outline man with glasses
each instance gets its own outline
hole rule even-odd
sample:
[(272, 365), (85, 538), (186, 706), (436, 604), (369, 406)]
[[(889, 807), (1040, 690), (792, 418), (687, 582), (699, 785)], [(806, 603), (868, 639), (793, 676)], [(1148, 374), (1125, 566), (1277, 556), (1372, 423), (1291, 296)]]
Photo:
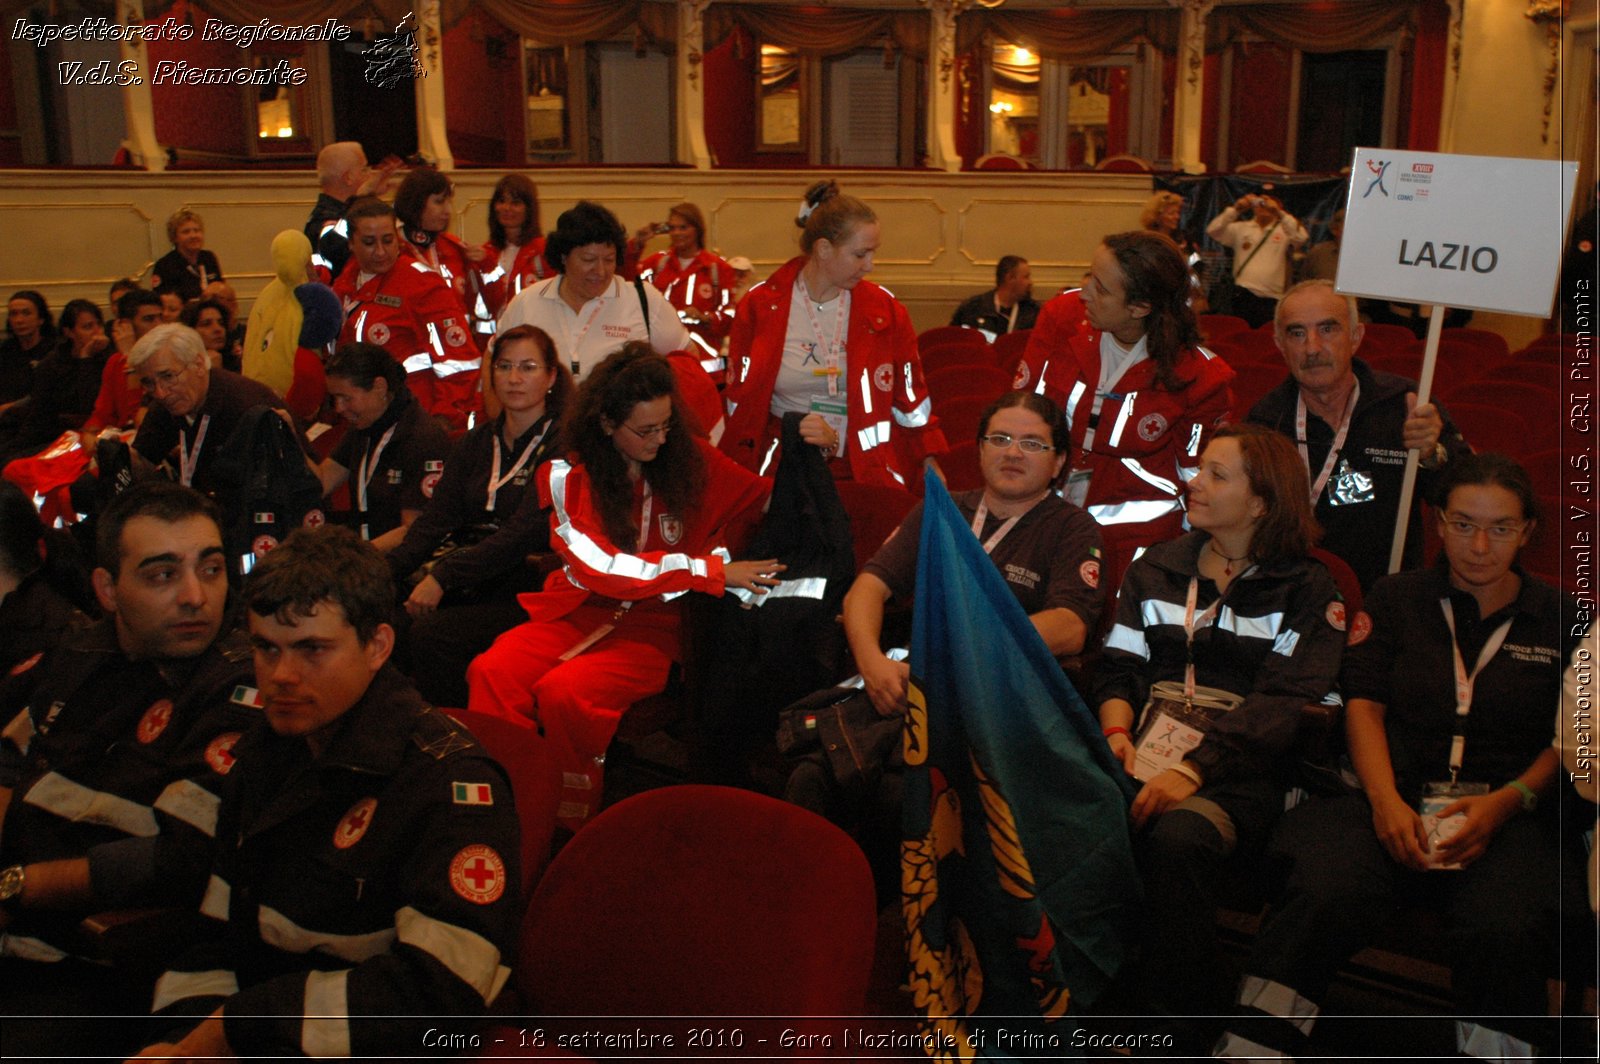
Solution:
[[(955, 493), (954, 500), (1052, 653), (1060, 659), (1078, 655), (1096, 626), (1103, 603), (1100, 582), (1100, 532), (1093, 518), (1052, 491), (1068, 462), (1068, 431), (1058, 407), (1051, 400), (1031, 392), (1013, 391), (997, 399), (984, 413), (979, 426), (979, 458), (985, 485), (983, 490)], [(909, 666), (888, 657), (880, 646), (885, 608), (892, 597), (908, 598), (913, 593), (923, 508), (920, 502), (866, 565), (846, 596), (843, 608), (846, 635), (869, 697), (880, 714), (890, 716), (905, 711)]]
[(1450, 460), (1471, 450), (1456, 428), (1436, 404), (1416, 404), (1416, 383), (1395, 375), (1374, 371), (1355, 355), (1364, 335), (1354, 301), (1336, 293), (1330, 280), (1310, 280), (1292, 287), (1277, 304), (1275, 336), (1291, 376), (1259, 401), (1247, 418), (1295, 440), (1310, 477), (1316, 516), (1325, 533), (1320, 545), (1349, 563), (1365, 591), (1386, 571), (1408, 448), (1421, 450), (1421, 468), (1411, 510), (1402, 568), (1416, 568), (1422, 561), (1421, 503), (1424, 498), (1436, 503), (1441, 471)]
[(268, 386), (228, 370), (212, 367), (201, 336), (189, 326), (173, 323), (155, 327), (135, 344), (128, 357), (129, 375), (138, 382), (150, 400), (149, 410), (132, 443), (135, 471), (142, 476), (154, 475), (161, 464), (172, 462), (174, 479), (207, 494), (215, 494), (218, 486), (213, 475), (216, 458), (235, 429), (249, 411), (261, 405), (280, 410), (284, 403)]

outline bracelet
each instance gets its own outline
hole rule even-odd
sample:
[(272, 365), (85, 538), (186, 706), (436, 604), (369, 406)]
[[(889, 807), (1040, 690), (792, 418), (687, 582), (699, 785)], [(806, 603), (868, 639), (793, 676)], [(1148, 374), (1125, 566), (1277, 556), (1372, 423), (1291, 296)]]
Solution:
[(1120, 734), (1127, 737), (1131, 740), (1131, 734), (1128, 728), (1121, 726), (1111, 726), (1103, 729), (1103, 734), (1108, 740), (1112, 735)]
[(1199, 774), (1185, 763), (1181, 762), (1170, 766), (1170, 770), (1175, 771), (1190, 781), (1198, 788), (1203, 786), (1203, 781)]
[(1519, 793), (1522, 811), (1531, 812), (1537, 809), (1539, 795), (1519, 779), (1514, 779), (1505, 785)]

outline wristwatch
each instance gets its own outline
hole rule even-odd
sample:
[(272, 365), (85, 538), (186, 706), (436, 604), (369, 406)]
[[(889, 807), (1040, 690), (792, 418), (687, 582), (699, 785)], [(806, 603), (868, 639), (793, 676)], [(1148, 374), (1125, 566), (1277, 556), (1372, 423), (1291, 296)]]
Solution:
[(25, 880), (23, 866), (19, 863), (0, 870), (0, 906), (11, 911), (18, 907)]
[(1431, 452), (1419, 461), (1420, 466), (1431, 471), (1442, 467), (1449, 457), (1449, 453), (1442, 443), (1436, 442)]

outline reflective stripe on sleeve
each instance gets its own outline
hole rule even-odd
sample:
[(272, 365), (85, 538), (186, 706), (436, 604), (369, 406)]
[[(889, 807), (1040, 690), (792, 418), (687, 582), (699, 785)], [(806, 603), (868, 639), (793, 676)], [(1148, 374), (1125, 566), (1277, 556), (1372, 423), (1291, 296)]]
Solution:
[(795, 598), (820, 600), (826, 595), (827, 579), (822, 577), (812, 577), (789, 580), (783, 580), (778, 586), (767, 589), (766, 594), (759, 594), (743, 588), (729, 588), (728, 592), (746, 604), (758, 607), (769, 600), (788, 598)]
[(193, 826), (209, 837), (214, 837), (220, 798), (192, 780), (179, 780), (167, 786), (157, 798), (153, 807)]
[(348, 999), (348, 970), (308, 972), (306, 979), (301, 1040), (301, 1049), (309, 1057), (349, 1057), (351, 1053)]
[(191, 998), (216, 996), (231, 997), (239, 992), (236, 974), (231, 970), (217, 970), (190, 972), (168, 971), (159, 978), (155, 986), (151, 1011), (158, 1012), (177, 1002)]
[(228, 919), (231, 902), (231, 885), (214, 873), (209, 880), (200, 905), (200, 911), (204, 915), (222, 922)]
[(304, 954), (314, 951), (357, 963), (387, 952), (395, 940), (395, 928), (385, 928), (378, 931), (354, 935), (315, 931), (300, 926), (283, 913), (266, 905), (260, 905), (258, 911), (258, 925), (263, 942), (287, 952)]
[(1178, 496), (1180, 489), (1178, 484), (1148, 471), (1136, 458), (1122, 458), (1122, 463), (1128, 470), (1140, 479), (1154, 487), (1170, 495)]
[(428, 371), (433, 366), (433, 356), (428, 352), (424, 351), (408, 356), (402, 363), (402, 368), (409, 374)]
[(442, 379), (461, 373), (479, 369), (480, 363), (478, 359), (463, 359), (459, 360), (433, 361), (431, 367), (435, 376)]
[(915, 429), (926, 426), (930, 420), (931, 408), (931, 398), (926, 398), (910, 412), (903, 412), (898, 408), (893, 408), (891, 412), (896, 422), (903, 427)]
[(427, 953), (477, 992), (486, 1005), (496, 996), (509, 976), (509, 968), (502, 964), (500, 952), (491, 942), (471, 930), (430, 917), (407, 905), (396, 913), (398, 941)]
[(1106, 638), (1105, 647), (1109, 649), (1114, 648), (1135, 655), (1144, 660), (1149, 660), (1148, 645), (1143, 631), (1126, 625), (1116, 624)]
[(1319, 1007), (1313, 1002), (1286, 985), (1259, 977), (1247, 975), (1242, 979), (1239, 994), (1239, 1003), (1243, 1006), (1289, 1021), (1304, 1035), (1309, 1035), (1320, 1012)]
[(1113, 504), (1097, 504), (1087, 508), (1089, 513), (1101, 525), (1140, 523), (1157, 519), (1180, 509), (1179, 501), (1174, 498), (1169, 500), (1134, 500)]
[(150, 837), (159, 834), (159, 827), (153, 811), (149, 807), (109, 793), (92, 789), (54, 772), (49, 772), (32, 785), (24, 796), (24, 802), (70, 822), (94, 824), (115, 829), (130, 836)]
[(562, 459), (551, 463), (550, 482), (552, 501), (557, 523), (556, 534), (582, 564), (595, 572), (624, 579), (642, 582), (654, 581), (671, 572), (687, 571), (692, 578), (705, 579), (709, 574), (704, 560), (683, 553), (665, 554), (658, 563), (648, 562), (640, 556), (621, 552), (610, 554), (590, 537), (573, 525), (565, 505), (565, 488), (572, 467)]

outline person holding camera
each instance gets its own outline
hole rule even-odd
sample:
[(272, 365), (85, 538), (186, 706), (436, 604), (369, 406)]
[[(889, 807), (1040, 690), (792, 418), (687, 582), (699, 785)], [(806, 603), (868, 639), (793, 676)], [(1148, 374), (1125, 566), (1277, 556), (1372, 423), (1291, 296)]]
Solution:
[(1266, 194), (1247, 194), (1225, 209), (1207, 225), (1207, 235), (1233, 252), (1233, 294), (1230, 312), (1246, 320), (1253, 329), (1272, 319), (1277, 301), (1284, 293), (1289, 275), (1291, 250), (1307, 241), (1307, 232), (1302, 224), (1284, 210), (1280, 201)]
[(695, 342), (694, 351), (708, 372), (719, 372), (725, 368), (720, 349), (731, 324), (734, 309), (733, 289), (738, 274), (728, 262), (705, 248), (706, 224), (704, 214), (696, 204), (685, 202), (671, 208), (666, 221), (653, 228), (669, 237), (670, 247), (649, 256), (640, 263), (638, 276), (656, 287), (676, 309)]

